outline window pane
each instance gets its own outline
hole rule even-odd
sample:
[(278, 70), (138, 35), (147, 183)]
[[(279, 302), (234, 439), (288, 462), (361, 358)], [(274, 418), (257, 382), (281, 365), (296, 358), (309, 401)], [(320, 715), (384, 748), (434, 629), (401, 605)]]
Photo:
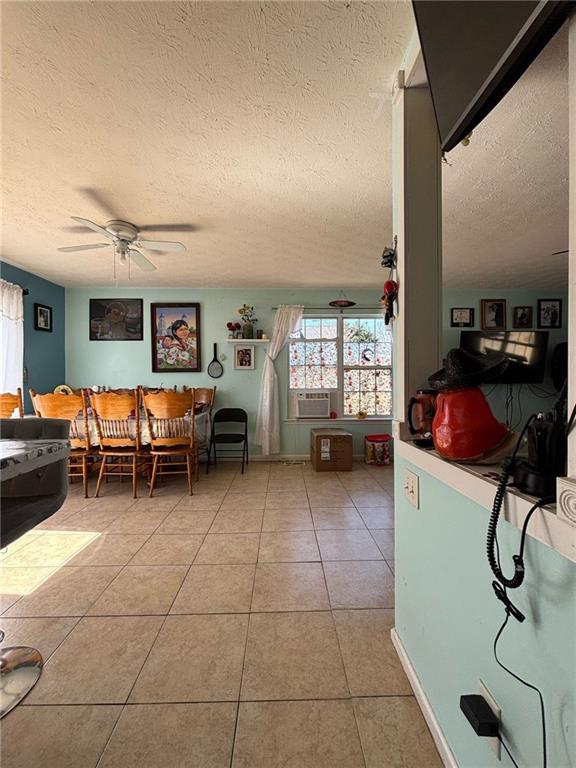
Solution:
[(376, 387), (378, 391), (391, 391), (392, 387), (392, 376), (390, 370), (376, 371)]
[(290, 383), (289, 385), (291, 389), (304, 389), (306, 384), (305, 368), (302, 366), (290, 366)]
[(322, 331), (322, 338), (329, 339), (337, 339), (337, 319), (322, 319), (321, 329)]
[(344, 396), (344, 411), (346, 415), (355, 415), (359, 410), (359, 397), (358, 393), (351, 392), (347, 392)]
[(344, 365), (357, 365), (359, 357), (359, 344), (352, 342), (345, 342), (344, 345), (343, 361)]
[(375, 392), (360, 392), (360, 410), (364, 411), (368, 414), (371, 415), (375, 414), (376, 410), (375, 401)]
[(375, 370), (360, 370), (360, 387), (361, 391), (375, 391), (376, 385)]
[(371, 343), (360, 343), (359, 346), (359, 365), (371, 366), (375, 365), (375, 344)]
[(290, 345), (290, 365), (304, 365), (305, 361), (305, 343), (301, 342), (292, 342)]
[(384, 416), (390, 415), (392, 411), (392, 399), (391, 392), (379, 392), (376, 396), (376, 414)]
[(343, 323), (343, 335), (345, 341), (351, 341), (355, 340), (358, 332), (358, 320), (344, 318)]
[(306, 370), (306, 389), (322, 389), (322, 368), (319, 366), (307, 366), (305, 370)]
[(344, 381), (344, 391), (359, 391), (359, 370), (345, 370), (343, 379)]
[(323, 342), (321, 346), (321, 361), (323, 365), (336, 366), (337, 364), (337, 342)]
[(376, 340), (381, 342), (385, 341), (389, 341), (389, 330), (385, 323), (384, 318), (380, 318), (375, 321), (375, 330)]
[(327, 366), (322, 368), (322, 384), (323, 388), (328, 389), (337, 389), (338, 385), (338, 377), (337, 375), (338, 371), (337, 367), (331, 367)]
[(360, 341), (367, 341), (374, 342), (376, 341), (375, 330), (375, 319), (361, 319), (359, 324), (358, 339)]
[(321, 319), (315, 318), (309, 318), (305, 320), (305, 333), (307, 339), (320, 339)]
[(375, 346), (375, 364), (385, 366), (391, 365), (392, 361), (392, 349), (390, 343), (377, 343)]
[(306, 365), (320, 365), (321, 361), (321, 346), (322, 346), (320, 342), (307, 342), (306, 345)]

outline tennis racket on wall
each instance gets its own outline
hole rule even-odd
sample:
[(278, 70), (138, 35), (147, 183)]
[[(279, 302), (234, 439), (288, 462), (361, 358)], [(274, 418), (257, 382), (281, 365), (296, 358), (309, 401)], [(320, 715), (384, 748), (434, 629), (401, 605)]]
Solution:
[(217, 343), (214, 343), (213, 347), (214, 353), (213, 359), (208, 366), (207, 371), (210, 377), (215, 379), (220, 378), (223, 374), (223, 367), (218, 359), (217, 352)]

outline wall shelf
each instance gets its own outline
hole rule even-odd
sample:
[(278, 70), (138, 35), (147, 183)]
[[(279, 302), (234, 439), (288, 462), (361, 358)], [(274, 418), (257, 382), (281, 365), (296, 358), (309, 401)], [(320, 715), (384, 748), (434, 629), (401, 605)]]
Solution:
[(242, 344), (243, 345), (253, 345), (251, 344), (260, 345), (270, 344), (270, 339), (226, 339), (227, 342), (234, 345)]

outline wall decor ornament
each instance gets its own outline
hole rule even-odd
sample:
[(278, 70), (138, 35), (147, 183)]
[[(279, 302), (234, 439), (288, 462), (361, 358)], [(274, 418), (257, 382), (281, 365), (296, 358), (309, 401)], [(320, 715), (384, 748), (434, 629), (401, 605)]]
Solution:
[(513, 309), (513, 329), (529, 329), (533, 327), (533, 310), (532, 306), (515, 306)]
[(200, 372), (201, 365), (200, 304), (194, 303), (176, 302), (172, 303), (151, 303), (152, 349), (152, 371), (157, 372)]
[(101, 299), (91, 298), (89, 302), (89, 316), (90, 324), (89, 337), (91, 341), (143, 341), (143, 299)]
[(255, 347), (252, 345), (237, 345), (234, 351), (234, 368), (240, 370), (254, 370), (255, 366)]
[(538, 328), (543, 329), (557, 329), (562, 327), (562, 299), (538, 299), (537, 305), (538, 319)]
[(494, 331), (506, 330), (506, 299), (481, 299), (481, 330)]
[(454, 307), (450, 309), (451, 327), (463, 327), (470, 328), (474, 327), (474, 314), (475, 316), (474, 308), (468, 308)]
[(34, 328), (41, 331), (52, 332), (53, 330), (53, 311), (51, 307), (37, 303), (34, 303)]

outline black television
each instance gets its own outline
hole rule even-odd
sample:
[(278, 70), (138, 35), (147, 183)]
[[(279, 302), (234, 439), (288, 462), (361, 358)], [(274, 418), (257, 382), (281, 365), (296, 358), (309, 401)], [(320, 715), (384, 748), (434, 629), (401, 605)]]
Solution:
[(509, 364), (503, 373), (495, 381), (499, 383), (515, 384), (524, 383), (542, 383), (545, 375), (549, 331), (524, 330), (526, 331), (501, 331), (497, 332), (479, 331), (461, 331), (460, 342), (461, 348), (475, 355), (489, 354), (495, 352), (503, 353), (509, 360)]
[(575, 0), (418, 0), (412, 1), (421, 47), (434, 107), (442, 151), (449, 151), (470, 134), (508, 92), (576, 8)]

